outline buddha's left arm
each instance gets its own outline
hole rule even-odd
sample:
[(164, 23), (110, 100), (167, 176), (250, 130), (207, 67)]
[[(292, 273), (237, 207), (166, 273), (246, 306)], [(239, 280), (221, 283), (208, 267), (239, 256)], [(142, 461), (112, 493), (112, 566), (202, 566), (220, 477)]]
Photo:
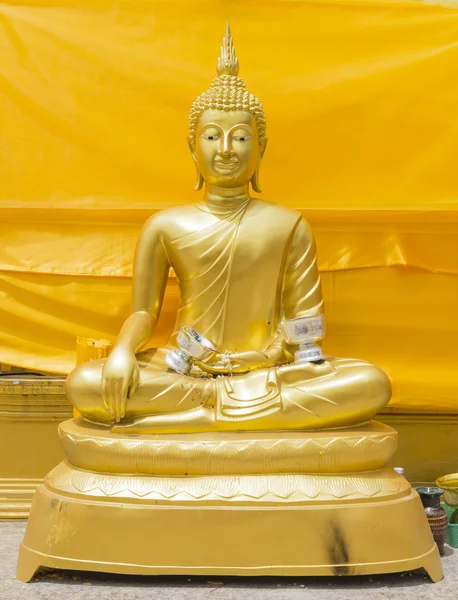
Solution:
[(323, 301), (320, 276), (318, 269), (315, 241), (310, 226), (302, 217), (297, 224), (292, 237), (286, 262), (282, 296), (282, 303), (284, 319), (292, 319), (305, 316), (312, 316), (323, 313)]
[[(311, 228), (304, 219), (300, 218), (296, 224), (289, 246), (285, 264), (282, 294), (282, 311), (284, 319), (292, 319), (304, 316), (311, 316), (323, 313), (323, 302), (320, 275), (318, 269), (315, 240)], [(266, 366), (274, 364), (280, 364), (292, 360), (292, 348), (279, 336), (264, 353)]]

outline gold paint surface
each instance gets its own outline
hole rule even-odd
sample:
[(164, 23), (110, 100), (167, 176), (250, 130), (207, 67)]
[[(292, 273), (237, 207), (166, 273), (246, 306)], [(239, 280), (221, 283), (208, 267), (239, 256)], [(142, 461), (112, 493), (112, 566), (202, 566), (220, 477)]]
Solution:
[[(146, 222), (138, 241), (134, 263), (132, 315), (125, 322), (109, 357), (80, 365), (68, 377), (67, 394), (77, 410), (90, 422), (114, 425), (114, 433), (182, 433), (221, 431), (255, 431), (313, 429), (348, 426), (369, 420), (390, 401), (390, 381), (382, 370), (364, 361), (328, 357), (323, 363), (291, 362), (296, 347), (287, 343), (278, 328), (282, 320), (323, 314), (323, 303), (314, 236), (309, 226), (298, 211), (250, 196), (250, 187), (260, 192), (259, 172), (266, 147), (264, 111), (258, 99), (250, 93), (241, 77), (229, 27), (227, 27), (218, 64), (218, 75), (191, 107), (189, 144), (197, 175), (196, 189), (206, 186), (200, 203), (158, 211)], [(188, 376), (170, 370), (163, 355), (176, 345), (175, 337), (183, 326), (193, 328), (211, 341), (218, 350), (205, 362), (200, 362)], [(180, 297), (176, 327), (166, 347), (140, 352), (151, 339), (158, 321), (170, 268), (176, 275)], [(230, 366), (222, 360), (229, 352)]]
[[(203, 202), (158, 212), (144, 226), (137, 246), (133, 284), (133, 308), (108, 358), (79, 365), (67, 380), (67, 395), (84, 418), (63, 424), (60, 432), (68, 460), (55, 467), (37, 491), (18, 562), (18, 578), (27, 582), (39, 565), (129, 573), (279, 574), (342, 575), (389, 572), (425, 567), (435, 582), (443, 576), (440, 560), (419, 498), (405, 479), (383, 465), (395, 449), (396, 436), (390, 428), (367, 421), (388, 402), (391, 393), (388, 377), (377, 367), (355, 359), (328, 358), (320, 363), (291, 362), (295, 349), (278, 333), (281, 320), (323, 314), (323, 305), (314, 238), (310, 228), (300, 214), (288, 208), (250, 197), (249, 188), (260, 191), (259, 171), (266, 147), (264, 112), (258, 99), (251, 95), (238, 75), (238, 63), (228, 27), (215, 79), (207, 92), (200, 96), (191, 109), (189, 147), (196, 166), (196, 189), (205, 186)], [(184, 324), (212, 340), (218, 351), (185, 376), (168, 369), (163, 355), (175, 345), (175, 335)], [(180, 295), (177, 325), (167, 347), (141, 352), (151, 338), (158, 320), (170, 267), (176, 274)], [(230, 366), (221, 359), (230, 353)]]
[[(84, 419), (74, 419), (62, 424), (61, 437), (73, 436), (71, 445), (64, 441), (68, 459), (54, 469), (36, 493), (25, 538), (20, 550), (17, 577), (28, 582), (39, 565), (61, 568), (144, 574), (211, 574), (346, 575), (391, 572), (424, 567), (435, 582), (442, 578), (442, 569), (439, 556), (419, 498), (405, 478), (388, 468), (349, 473), (281, 473), (281, 465), (290, 460), (307, 468), (307, 461), (302, 454), (302, 445), (290, 442), (308, 439), (322, 448), (322, 464), (327, 465), (324, 450), (347, 446), (346, 458), (361, 457), (358, 440), (390, 438), (395, 441), (391, 428), (375, 423), (340, 430), (307, 432), (271, 432), (191, 434), (178, 436), (143, 436), (113, 435), (109, 428), (85, 424)], [(86, 454), (85, 441), (101, 449), (99, 467), (106, 465), (103, 450), (113, 448), (113, 441), (125, 449), (119, 453), (114, 451), (111, 458), (120, 469), (126, 465), (118, 459), (131, 452), (131, 470), (144, 468), (145, 472), (110, 473), (73, 466), (72, 461), (92, 459)], [(175, 444), (184, 444), (192, 458), (194, 448), (198, 448), (196, 464), (203, 460), (202, 447), (218, 455), (206, 474), (176, 474)], [(280, 460), (265, 461), (265, 454), (257, 449), (243, 460), (243, 452), (252, 445), (271, 449), (280, 440)], [(154, 476), (148, 460), (137, 460), (141, 446), (148, 448), (147, 454), (158, 462), (162, 451), (164, 472)], [(235, 466), (246, 464), (253, 473), (224, 473), (229, 460)], [(192, 552), (182, 539), (194, 539)], [(94, 545), (94, 531), (99, 542)], [(241, 550), (240, 539), (246, 540)], [(126, 545), (125, 539), (136, 541)]]
[[(179, 503), (162, 505), (125, 498), (121, 502), (111, 498), (92, 498), (83, 494), (71, 496), (41, 485), (36, 495), (25, 538), (20, 550), (17, 577), (24, 582), (30, 580), (39, 565), (57, 568), (138, 574), (262, 575), (350, 575), (396, 572), (424, 567), (434, 582), (443, 577), (440, 559), (418, 495), (413, 491), (399, 498), (361, 502), (343, 502), (338, 500), (313, 506), (301, 506), (285, 503), (262, 506), (256, 498), (246, 503), (222, 503), (218, 506)], [(191, 549), (185, 540), (193, 540)]]
[(110, 434), (106, 428), (89, 425), (82, 419), (73, 419), (59, 425), (60, 436), (67, 457), (71, 464), (81, 469), (111, 473), (135, 473), (165, 475), (292, 473), (343, 473), (381, 469), (396, 451), (397, 432), (391, 428), (374, 421), (368, 424), (343, 430), (281, 432), (241, 433), (154, 435), (133, 436), (120, 434)]
[(156, 504), (166, 501), (196, 505), (203, 501), (206, 505), (239, 502), (256, 501), (261, 505), (268, 503), (282, 503), (315, 504), (333, 501), (358, 501), (395, 499), (410, 493), (411, 487), (405, 478), (397, 476), (392, 469), (387, 468), (376, 471), (351, 474), (298, 474), (286, 473), (254, 475), (211, 475), (194, 477), (180, 476), (170, 476), (152, 477), (139, 474), (129, 475), (97, 473), (74, 468), (65, 462), (61, 462), (45, 479), (45, 485), (59, 493), (64, 493), (87, 499), (98, 497), (116, 499), (120, 501), (131, 500), (151, 501)]

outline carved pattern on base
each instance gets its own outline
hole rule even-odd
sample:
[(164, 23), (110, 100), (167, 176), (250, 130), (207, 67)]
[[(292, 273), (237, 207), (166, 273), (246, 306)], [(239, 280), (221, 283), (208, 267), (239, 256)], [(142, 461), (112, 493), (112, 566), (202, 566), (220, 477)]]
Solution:
[(273, 432), (272, 437), (250, 435), (249, 439), (205, 439), (191, 440), (185, 435), (170, 439), (157, 439), (163, 436), (144, 436), (140, 439), (132, 439), (125, 435), (113, 435), (103, 430), (88, 436), (88, 431), (72, 423), (61, 424), (61, 440), (70, 463), (79, 468), (102, 472), (174, 475), (232, 474), (236, 470), (236, 474), (279, 473), (335, 473), (376, 470), (384, 467), (396, 450), (397, 432), (386, 426), (376, 423), (368, 425), (353, 432), (349, 429), (330, 432)]
[(410, 490), (410, 485), (404, 478), (388, 468), (366, 473), (338, 475), (318, 474), (309, 475), (300, 474), (244, 475), (217, 475), (193, 477), (157, 477), (145, 475), (110, 475), (76, 469), (64, 461), (47, 476), (45, 484), (56, 491), (89, 497), (107, 497), (113, 499), (138, 499), (152, 501), (174, 501), (191, 502), (200, 500), (222, 502), (254, 501), (269, 502), (303, 502), (337, 500), (351, 500), (384, 499), (388, 496), (392, 499), (398, 495), (403, 495)]

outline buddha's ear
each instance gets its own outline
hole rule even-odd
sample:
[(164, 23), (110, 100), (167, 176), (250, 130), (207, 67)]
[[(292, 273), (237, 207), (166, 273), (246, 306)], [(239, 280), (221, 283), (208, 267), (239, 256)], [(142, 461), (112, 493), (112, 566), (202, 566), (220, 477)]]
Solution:
[(266, 137), (262, 146), (261, 146), (255, 171), (251, 179), (251, 184), (254, 191), (258, 193), (262, 192), (259, 182), (259, 172), (261, 163), (266, 149), (268, 139)]
[(262, 144), (258, 158), (258, 168), (262, 160), (267, 146), (268, 140), (268, 138), (264, 138), (263, 144)]
[(197, 177), (195, 186), (194, 187), (194, 191), (198, 191), (202, 188), (204, 181), (202, 174), (201, 174), (197, 164), (197, 161), (195, 149), (195, 142), (189, 137), (188, 136), (187, 140), (190, 150), (192, 158), (195, 164), (196, 170), (196, 177)]
[(196, 162), (195, 142), (195, 141), (190, 137), (185, 138), (187, 139), (188, 145), (194, 162)]

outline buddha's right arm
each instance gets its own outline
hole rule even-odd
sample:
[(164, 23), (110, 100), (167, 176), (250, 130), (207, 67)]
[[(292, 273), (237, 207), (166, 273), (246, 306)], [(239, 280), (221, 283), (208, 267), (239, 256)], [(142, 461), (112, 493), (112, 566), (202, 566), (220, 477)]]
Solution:
[(147, 221), (140, 235), (135, 254), (133, 280), (133, 302), (132, 313), (124, 324), (113, 349), (105, 363), (102, 372), (102, 399), (113, 420), (118, 423), (125, 415), (127, 399), (133, 396), (139, 381), (139, 367), (135, 355), (150, 339), (159, 316), (165, 290), (169, 269), (169, 263), (162, 236), (161, 218), (154, 216)]
[(155, 215), (148, 220), (141, 231), (135, 253), (133, 276), (133, 290), (132, 313), (125, 322), (116, 341), (115, 348), (121, 348), (132, 353), (137, 353), (144, 347), (151, 338), (158, 320), (164, 296), (170, 266), (164, 244), (160, 217)]

